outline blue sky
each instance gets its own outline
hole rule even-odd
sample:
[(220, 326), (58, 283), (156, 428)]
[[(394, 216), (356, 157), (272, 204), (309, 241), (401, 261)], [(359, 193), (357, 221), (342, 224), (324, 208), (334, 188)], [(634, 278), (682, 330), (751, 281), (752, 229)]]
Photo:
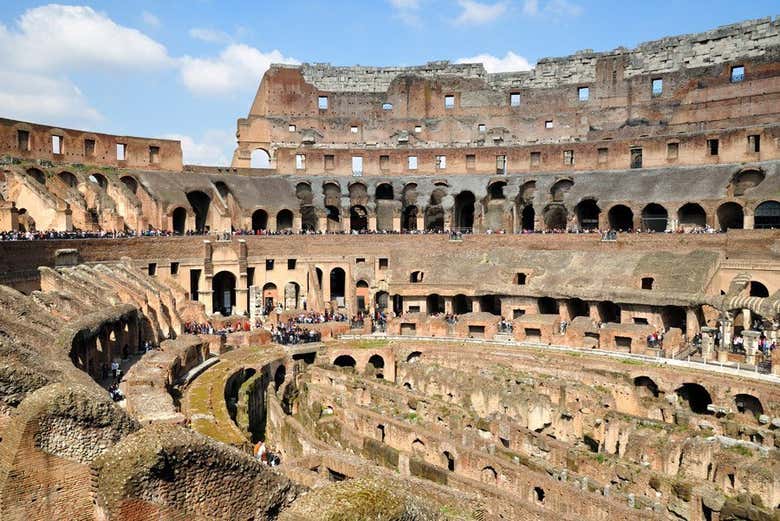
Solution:
[(333, 0), (329, 1), (127, 0), (86, 1), (76, 4), (52, 4), (23, 0), (2, 0), (0, 10), (0, 116), (111, 133), (182, 138), (186, 163), (227, 164), (233, 152), (236, 119), (246, 115), (262, 74), (271, 62), (328, 62), (339, 65), (416, 65), (432, 60), (482, 58), (490, 70), (515, 70), (529, 68), (541, 57), (566, 55), (585, 48), (602, 51), (678, 34), (703, 31), (723, 24), (778, 14), (777, 0), (646, 2), (564, 0)]

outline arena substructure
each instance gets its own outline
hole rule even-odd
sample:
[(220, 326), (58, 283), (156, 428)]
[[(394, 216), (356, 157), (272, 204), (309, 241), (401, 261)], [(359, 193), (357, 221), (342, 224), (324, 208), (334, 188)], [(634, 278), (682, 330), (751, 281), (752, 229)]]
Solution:
[(231, 167), (184, 165), (179, 141), (117, 136), (0, 119), (0, 520), (140, 520), (421, 521), (433, 520), (768, 521), (780, 519), (780, 232), (780, 22), (766, 18), (601, 53), (589, 51), (540, 61), (532, 72), (488, 74), (482, 65), (434, 62), (418, 67), (334, 67), (325, 64), (273, 65), (263, 77), (249, 115), (237, 121), (237, 146)]

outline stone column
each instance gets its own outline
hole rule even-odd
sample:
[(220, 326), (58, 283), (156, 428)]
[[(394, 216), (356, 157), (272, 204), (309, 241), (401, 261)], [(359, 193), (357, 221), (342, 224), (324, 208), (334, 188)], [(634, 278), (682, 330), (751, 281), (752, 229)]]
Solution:
[(700, 327), (699, 318), (695, 308), (686, 308), (686, 335), (689, 340), (693, 338), (696, 334), (700, 332)]
[(713, 358), (715, 347), (715, 335), (718, 329), (709, 327), (701, 327), (701, 351), (703, 360), (707, 361)]
[(418, 211), (417, 218), (417, 230), (420, 231), (424, 231), (425, 229), (425, 221), (424, 214), (422, 211)]
[(744, 309), (742, 310), (743, 318), (743, 325), (744, 329), (750, 329), (752, 326), (752, 314), (750, 310), (748, 309)]
[(733, 336), (733, 320), (732, 316), (727, 312), (721, 319), (721, 342), (720, 346), (729, 350), (731, 349)]
[(367, 222), (368, 230), (371, 231), (376, 231), (377, 229), (377, 219), (376, 214), (369, 214)]
[(319, 226), (318, 224), (318, 229), (322, 231), (327, 231), (327, 215), (320, 215), (318, 218)]
[(761, 334), (759, 331), (749, 330), (742, 330), (743, 344), (746, 354), (746, 364), (752, 365), (756, 365), (756, 357), (758, 350), (758, 342)]
[(453, 313), (453, 298), (451, 297), (444, 297), (444, 304), (445, 314), (449, 314)]
[(294, 214), (292, 228), (294, 232), (300, 232), (302, 228), (302, 218), (300, 213), (296, 214)]
[(743, 228), (746, 229), (754, 229), (754, 215), (751, 213), (750, 215), (746, 214), (743, 217)]
[(396, 232), (402, 231), (401, 230), (401, 218), (397, 211), (393, 213), (392, 224), (392, 230)]

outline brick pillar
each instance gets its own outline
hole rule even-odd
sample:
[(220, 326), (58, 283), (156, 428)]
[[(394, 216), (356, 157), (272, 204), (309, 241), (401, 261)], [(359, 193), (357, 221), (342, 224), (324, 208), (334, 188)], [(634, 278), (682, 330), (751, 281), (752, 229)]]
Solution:
[(417, 230), (422, 231), (426, 230), (425, 229), (425, 220), (424, 213), (419, 211), (418, 211), (417, 218)]
[(759, 331), (749, 330), (742, 330), (742, 336), (744, 341), (743, 346), (746, 353), (746, 363), (750, 365), (756, 365), (756, 356), (758, 352), (758, 342), (761, 334)]
[(709, 327), (701, 327), (701, 347), (702, 357), (704, 361), (712, 360), (715, 349), (715, 335), (718, 329)]
[(400, 215), (396, 212), (393, 213), (392, 224), (392, 230), (398, 232), (401, 230), (401, 219)]
[(754, 215), (750, 214), (751, 215), (745, 214), (743, 218), (743, 228), (746, 229), (754, 229)]
[(377, 219), (376, 214), (369, 214), (368, 219), (368, 230), (371, 231), (376, 231), (377, 229)]

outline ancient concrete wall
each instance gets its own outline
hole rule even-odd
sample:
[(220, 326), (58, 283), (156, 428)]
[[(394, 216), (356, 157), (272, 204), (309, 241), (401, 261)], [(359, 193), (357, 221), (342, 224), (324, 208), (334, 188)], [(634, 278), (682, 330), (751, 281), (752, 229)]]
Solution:
[[(80, 130), (67, 129), (0, 118), (0, 154), (14, 158), (44, 160), (54, 163), (70, 163), (123, 168), (138, 168), (152, 170), (180, 170), (182, 166), (182, 154), (180, 142), (171, 140), (109, 135)], [(118, 150), (119, 145), (124, 145), (124, 160)], [(53, 146), (53, 139), (58, 139), (59, 143), (57, 147)]]
[[(248, 118), (238, 120), (239, 145), (233, 158), (233, 167), (249, 167), (253, 150), (262, 149), (269, 153), (271, 168), (294, 170), (297, 154), (307, 154), (302, 170), (312, 173), (352, 174), (352, 156), (364, 156), (363, 171), (370, 176), (381, 172), (384, 164), (390, 173), (407, 172), (406, 155), (419, 149), (421, 169), (434, 171), (434, 155), (448, 153), (449, 146), (464, 147), (477, 158), (465, 162), (476, 173), (496, 173), (495, 155), (507, 153), (499, 147), (509, 147), (511, 171), (554, 168), (561, 163), (563, 150), (574, 150), (578, 168), (624, 168), (629, 164), (631, 147), (643, 147), (647, 164), (699, 164), (714, 161), (705, 154), (705, 140), (717, 138), (723, 129), (736, 128), (764, 134), (762, 128), (774, 122), (778, 97), (777, 60), (780, 37), (779, 21), (768, 18), (725, 26), (703, 33), (666, 38), (642, 44), (632, 50), (621, 48), (607, 52), (583, 51), (569, 57), (541, 59), (532, 71), (488, 75), (480, 64), (457, 65), (436, 61), (420, 67), (333, 67), (327, 64), (273, 66), (264, 76)], [(727, 130), (722, 139), (728, 157), (749, 157), (745, 134), (734, 139)], [(775, 130), (761, 137), (770, 147), (758, 153), (776, 156)], [(463, 166), (463, 155), (447, 159), (447, 169)], [(529, 145), (520, 156), (511, 147)], [(736, 108), (733, 99), (747, 100)], [(529, 162), (529, 151), (540, 154)], [(676, 145), (673, 153), (666, 146), (670, 142)]]

